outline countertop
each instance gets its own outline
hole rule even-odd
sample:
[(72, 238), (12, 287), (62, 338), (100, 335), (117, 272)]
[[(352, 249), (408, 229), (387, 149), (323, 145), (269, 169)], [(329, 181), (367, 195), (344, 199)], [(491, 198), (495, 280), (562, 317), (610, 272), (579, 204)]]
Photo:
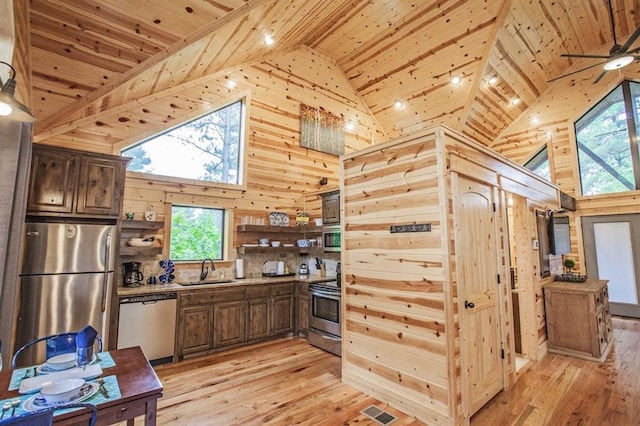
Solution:
[(163, 293), (185, 291), (193, 291), (199, 289), (207, 289), (253, 285), (289, 282), (300, 282), (313, 283), (335, 281), (337, 276), (327, 276), (323, 277), (315, 275), (294, 275), (296, 276), (274, 277), (268, 277), (236, 279), (228, 283), (208, 284), (185, 286), (176, 283), (160, 284), (146, 284), (139, 287), (125, 287), (119, 286), (117, 289), (117, 297), (123, 297), (159, 293)]

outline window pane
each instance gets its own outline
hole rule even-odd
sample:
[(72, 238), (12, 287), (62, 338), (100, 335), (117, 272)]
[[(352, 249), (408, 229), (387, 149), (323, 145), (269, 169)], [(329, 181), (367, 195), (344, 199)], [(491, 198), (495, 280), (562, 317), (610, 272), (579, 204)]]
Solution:
[(242, 100), (147, 140), (132, 148), (122, 151), (122, 155), (132, 157), (127, 170), (145, 173), (216, 182), (235, 184), (240, 184), (240, 164), (242, 117)]
[(173, 261), (201, 260), (208, 258), (215, 260), (221, 260), (223, 256), (224, 226), (224, 210), (218, 209), (178, 206), (172, 206), (170, 249), (170, 256)]
[(547, 147), (545, 147), (535, 155), (532, 159), (525, 163), (524, 167), (530, 170), (539, 176), (551, 182), (551, 175), (550, 166)]
[(622, 86), (618, 86), (575, 124), (578, 147), (578, 156), (583, 195), (590, 195), (635, 190), (634, 180)]

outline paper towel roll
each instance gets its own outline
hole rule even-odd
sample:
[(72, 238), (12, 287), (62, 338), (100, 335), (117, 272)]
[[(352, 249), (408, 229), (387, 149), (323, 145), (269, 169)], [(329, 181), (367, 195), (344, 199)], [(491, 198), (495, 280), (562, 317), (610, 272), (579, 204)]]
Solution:
[(244, 278), (244, 259), (236, 259), (235, 264), (235, 277), (238, 278)]

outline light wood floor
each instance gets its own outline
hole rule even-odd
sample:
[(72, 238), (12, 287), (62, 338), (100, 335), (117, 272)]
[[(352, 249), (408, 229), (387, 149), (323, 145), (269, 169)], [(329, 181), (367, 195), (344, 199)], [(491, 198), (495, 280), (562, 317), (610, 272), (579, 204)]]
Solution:
[[(398, 417), (394, 425), (420, 425), (424, 424), (341, 383), (339, 358), (311, 346), (301, 339), (289, 338), (178, 363), (159, 366), (155, 368), (164, 386), (164, 396), (159, 401), (158, 424), (163, 425), (373, 425), (377, 424), (359, 412), (373, 403)], [(530, 364), (521, 370), (517, 383), (508, 390), (499, 394), (472, 418), (471, 425), (640, 425), (640, 321), (614, 318), (614, 345), (606, 362), (602, 364), (559, 355), (550, 354), (536, 364)]]

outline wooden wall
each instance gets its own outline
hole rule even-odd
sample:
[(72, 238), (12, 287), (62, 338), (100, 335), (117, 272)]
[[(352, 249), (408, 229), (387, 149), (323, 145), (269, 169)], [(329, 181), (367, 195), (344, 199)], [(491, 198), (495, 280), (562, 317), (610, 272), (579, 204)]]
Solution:
[(549, 90), (522, 116), (511, 125), (491, 146), (496, 151), (515, 162), (523, 164), (542, 148), (547, 145), (550, 162), (553, 182), (564, 192), (576, 198), (577, 211), (566, 213), (570, 216), (571, 253), (564, 256), (573, 259), (577, 262), (576, 272), (584, 274), (584, 252), (580, 217), (585, 216), (630, 213), (638, 213), (639, 203), (639, 191), (583, 197), (581, 192), (574, 127), (574, 122), (584, 114), (626, 78), (622, 74), (608, 83), (591, 84), (599, 69), (595, 67), (593, 73), (588, 72), (582, 73), (574, 80), (571, 90)]
[[(466, 412), (464, 382), (461, 378), (461, 341), (459, 333), (460, 292), (454, 226), (454, 213), (451, 172), (461, 173), (501, 189), (497, 216), (501, 275), (508, 276), (508, 243), (505, 194), (512, 193), (531, 201), (554, 209), (560, 204), (556, 188), (487, 149), (443, 127), (435, 127), (416, 134), (345, 156), (342, 160), (343, 178), (343, 312), (343, 380), (429, 424), (460, 424)], [(510, 289), (508, 284), (499, 287), (499, 307), (506, 359), (502, 368), (505, 387), (515, 380)], [(390, 225), (431, 224), (431, 232), (390, 233)], [(522, 278), (522, 285), (533, 287), (533, 276)], [(538, 324), (529, 324), (530, 334), (537, 334)], [(537, 305), (532, 292), (528, 292), (533, 308)], [(530, 238), (527, 230), (522, 240)]]
[[(308, 211), (312, 218), (321, 216), (320, 192), (339, 187), (339, 157), (300, 147), (300, 104), (304, 103), (343, 116), (355, 124), (355, 130), (345, 132), (345, 151), (351, 152), (368, 146), (385, 138), (341, 71), (316, 53), (305, 47), (278, 55), (217, 80), (206, 83), (208, 91), (215, 87), (215, 99), (222, 104), (237, 99), (238, 94), (250, 94), (247, 157), (247, 190), (240, 191), (224, 187), (174, 179), (156, 178), (129, 172), (125, 186), (124, 211), (136, 212), (139, 219), (149, 206), (163, 215), (165, 203), (176, 202), (196, 205), (231, 208), (235, 210), (236, 223), (242, 216), (266, 217), (270, 211), (284, 211), (294, 216), (297, 211)], [(236, 90), (223, 89), (231, 79), (238, 84)], [(322, 177), (329, 179), (326, 186), (319, 185)]]

